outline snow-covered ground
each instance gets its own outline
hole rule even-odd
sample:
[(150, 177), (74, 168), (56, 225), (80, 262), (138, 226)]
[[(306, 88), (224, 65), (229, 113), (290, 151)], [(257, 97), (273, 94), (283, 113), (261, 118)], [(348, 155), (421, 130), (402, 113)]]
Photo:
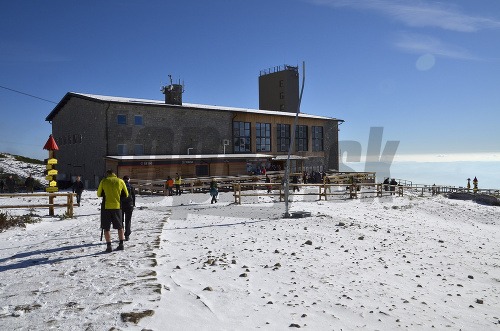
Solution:
[[(309, 211), (313, 216), (299, 219), (283, 219), (284, 205), (268, 197), (245, 197), (242, 205), (234, 205), (231, 193), (222, 193), (218, 204), (210, 204), (209, 194), (185, 194), (179, 197), (138, 196), (133, 218), (133, 232), (123, 251), (104, 254), (105, 244), (100, 241), (99, 214), (100, 203), (95, 191), (85, 191), (81, 207), (75, 207), (75, 218), (47, 217), (47, 210), (36, 209), (43, 221), (25, 228), (14, 228), (0, 234), (0, 330), (286, 330), (300, 328), (311, 330), (500, 330), (500, 208), (464, 201), (450, 200), (443, 196), (429, 197), (412, 196), (320, 201), (295, 196), (290, 211)], [(13, 214), (26, 214), (27, 210), (8, 210)], [(6, 204), (11, 198), (1, 198), (0, 204)], [(65, 211), (62, 207), (55, 212), (61, 216)], [(117, 234), (113, 230), (112, 237), (116, 246)]]
[(21, 178), (27, 178), (30, 174), (36, 179), (45, 185), (49, 183), (45, 178), (44, 172), (47, 166), (38, 164), (28, 163), (21, 161), (16, 160), (14, 156), (10, 154), (6, 153), (0, 153), (5, 157), (0, 157), (0, 173), (10, 174), (17, 175)]

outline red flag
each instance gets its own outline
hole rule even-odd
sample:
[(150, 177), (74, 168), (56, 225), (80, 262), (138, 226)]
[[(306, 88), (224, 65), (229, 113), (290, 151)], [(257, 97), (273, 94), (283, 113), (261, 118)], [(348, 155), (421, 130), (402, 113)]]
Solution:
[(43, 148), (43, 149), (48, 150), (57, 150), (59, 149), (56, 142), (55, 141), (52, 135), (50, 135), (49, 138)]

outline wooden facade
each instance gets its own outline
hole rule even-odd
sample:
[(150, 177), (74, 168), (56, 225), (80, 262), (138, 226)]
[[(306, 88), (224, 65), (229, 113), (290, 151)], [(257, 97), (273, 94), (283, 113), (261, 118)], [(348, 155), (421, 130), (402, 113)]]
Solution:
[[(169, 176), (173, 178), (177, 172), (184, 178), (223, 176), (235, 176), (248, 174), (248, 168), (249, 163), (278, 163), (282, 169), (286, 160), (274, 160), (271, 155), (259, 154), (227, 154), (225, 155), (196, 155), (170, 156), (170, 155), (150, 157), (151, 156), (137, 157), (122, 157), (110, 156), (106, 157), (106, 165), (107, 169), (112, 169), (120, 178), (126, 175), (136, 179), (145, 179), (152, 180), (165, 179)], [(293, 168), (302, 170), (304, 159), (293, 159)]]

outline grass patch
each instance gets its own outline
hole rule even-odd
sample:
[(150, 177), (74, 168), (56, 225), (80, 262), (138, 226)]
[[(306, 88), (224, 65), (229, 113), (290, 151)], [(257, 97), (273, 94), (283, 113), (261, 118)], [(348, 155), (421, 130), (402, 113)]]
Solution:
[(26, 224), (33, 224), (41, 221), (41, 218), (37, 217), (34, 216), (37, 216), (31, 213), (26, 215), (18, 216), (12, 216), (7, 214), (9, 213), (1, 212), (0, 213), (0, 232), (2, 232), (12, 227), (26, 227)]
[(21, 162), (34, 164), (43, 165), (44, 165), (44, 161), (42, 160), (35, 159), (22, 156), (17, 155), (13, 155), (14, 159)]

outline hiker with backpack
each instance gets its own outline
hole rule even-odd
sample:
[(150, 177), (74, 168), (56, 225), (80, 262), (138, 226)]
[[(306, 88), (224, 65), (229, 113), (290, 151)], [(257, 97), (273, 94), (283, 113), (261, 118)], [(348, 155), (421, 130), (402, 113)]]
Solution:
[(124, 233), (125, 237), (125, 241), (128, 241), (131, 233), (131, 225), (132, 213), (135, 206), (135, 195), (134, 188), (130, 185), (130, 176), (123, 176), (123, 180), (129, 193), (127, 197), (122, 196), (121, 200), (122, 220), (122, 225), (124, 221), (125, 232)]
[(212, 204), (217, 202), (218, 192), (217, 182), (213, 179), (210, 184), (210, 187), (209, 192), (212, 198), (211, 200), (211, 204)]
[(112, 170), (107, 170), (105, 178), (101, 180), (97, 192), (97, 196), (103, 198), (101, 213), (101, 229), (103, 229), (107, 247), (105, 251), (107, 253), (112, 252), (110, 230), (112, 225), (118, 232), (119, 244), (115, 250), (124, 250), (123, 240), (124, 242), (124, 232), (122, 222), (121, 199), (122, 195), (128, 197), (129, 194), (126, 186), (123, 180), (117, 177)]

